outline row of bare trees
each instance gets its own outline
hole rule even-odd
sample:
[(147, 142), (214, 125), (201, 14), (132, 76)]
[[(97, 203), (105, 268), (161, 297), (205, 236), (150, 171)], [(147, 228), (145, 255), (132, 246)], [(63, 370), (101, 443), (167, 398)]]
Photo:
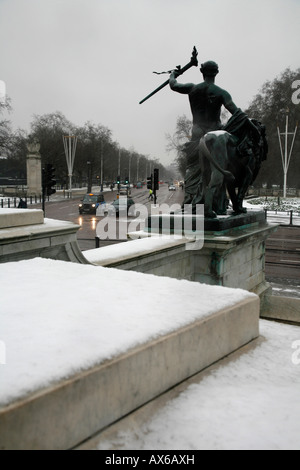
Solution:
[[(161, 178), (166, 179), (170, 178), (169, 170), (163, 166), (160, 162), (138, 152), (132, 149), (123, 149), (112, 137), (112, 131), (103, 125), (87, 122), (81, 127), (74, 125), (60, 111), (40, 116), (34, 116), (31, 126), (31, 131), (30, 135), (21, 130), (12, 133), (9, 120), (0, 121), (0, 170), (0, 176), (7, 176), (15, 178), (26, 178), (26, 161), (27, 149), (26, 144), (34, 139), (39, 141), (43, 166), (50, 162), (55, 168), (57, 181), (64, 187), (68, 182), (68, 174), (63, 139), (63, 135), (76, 135), (78, 139), (74, 167), (74, 184), (85, 184), (90, 170), (92, 174), (93, 184), (100, 183), (101, 167), (103, 172), (103, 181), (107, 183), (115, 182), (119, 175), (123, 181), (129, 176), (132, 183), (145, 180), (150, 175), (154, 168), (159, 168)], [(10, 104), (2, 104), (0, 111), (9, 111)]]

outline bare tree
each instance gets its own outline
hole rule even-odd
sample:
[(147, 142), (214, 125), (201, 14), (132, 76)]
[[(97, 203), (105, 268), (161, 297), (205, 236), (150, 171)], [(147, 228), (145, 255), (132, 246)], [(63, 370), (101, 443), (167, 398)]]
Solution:
[(166, 149), (168, 152), (175, 151), (176, 155), (176, 164), (177, 162), (179, 172), (184, 175), (186, 171), (186, 158), (183, 152), (183, 148), (184, 144), (190, 140), (192, 132), (192, 121), (188, 119), (185, 115), (177, 117), (176, 128), (174, 135), (166, 134), (166, 138), (168, 142)]
[[(7, 119), (1, 119), (0, 122), (0, 153), (6, 153), (9, 151), (12, 140), (12, 135), (11, 124), (9, 120)], [(0, 101), (0, 113), (1, 115), (6, 112), (10, 112), (12, 108), (11, 107), (10, 99), (8, 98), (7, 97), (5, 101)]]

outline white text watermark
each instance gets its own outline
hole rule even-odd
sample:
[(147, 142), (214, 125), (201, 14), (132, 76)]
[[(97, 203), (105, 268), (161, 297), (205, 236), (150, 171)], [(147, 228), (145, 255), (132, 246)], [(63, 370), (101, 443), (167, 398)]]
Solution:
[(300, 103), (300, 80), (295, 80), (292, 84), (292, 88), (295, 89), (295, 90), (292, 95), (292, 103), (296, 105)]
[(292, 355), (292, 363), (295, 365), (300, 365), (300, 340), (297, 340), (292, 343), (292, 349), (295, 349), (295, 351)]
[(136, 232), (158, 237), (173, 239), (184, 239), (187, 241), (186, 246), (186, 250), (198, 250), (202, 248), (204, 243), (204, 204), (199, 204), (193, 208), (191, 205), (184, 205), (183, 210), (179, 204), (167, 205), (169, 204), (151, 205), (150, 211), (146, 205), (140, 204), (134, 204), (130, 206), (127, 205), (128, 201), (126, 197), (119, 200), (119, 204), (103, 205), (99, 206), (97, 210), (97, 216), (108, 216), (101, 219), (97, 225), (96, 230), (97, 237), (101, 240), (123, 240), (136, 238)]
[(4, 341), (0, 340), (0, 365), (5, 365), (6, 363), (6, 345)]
[(0, 104), (5, 104), (6, 100), (6, 85), (4, 81), (2, 80), (0, 80)]

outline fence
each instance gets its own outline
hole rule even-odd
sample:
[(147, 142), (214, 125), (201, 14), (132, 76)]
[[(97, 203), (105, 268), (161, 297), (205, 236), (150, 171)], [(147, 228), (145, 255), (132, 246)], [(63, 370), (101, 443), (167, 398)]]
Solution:
[[(283, 197), (283, 190), (278, 188), (267, 189), (265, 188), (251, 188), (247, 191), (249, 195), (254, 195), (258, 197), (267, 197), (265, 196), (274, 197)], [(300, 189), (292, 188), (287, 188), (287, 196), (290, 197), (300, 197)]]
[(24, 202), (26, 206), (43, 202), (42, 201), (42, 196), (36, 197), (38, 196), (31, 196), (29, 197), (20, 198), (16, 197), (10, 198), (9, 197), (5, 198), (1, 198), (0, 203), (0, 207), (3, 208), (14, 208), (19, 207), (20, 200)]
[(296, 210), (281, 211), (264, 209), (265, 211), (266, 216), (266, 220), (271, 221), (273, 218), (275, 222), (283, 225), (296, 226), (300, 226), (300, 212)]

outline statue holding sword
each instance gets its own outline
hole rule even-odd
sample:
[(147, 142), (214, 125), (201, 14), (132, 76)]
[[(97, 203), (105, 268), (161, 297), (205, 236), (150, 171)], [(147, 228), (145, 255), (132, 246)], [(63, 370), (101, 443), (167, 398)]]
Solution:
[(187, 164), (187, 168), (185, 178), (185, 197), (184, 204), (196, 204), (201, 202), (201, 187), (198, 185), (201, 180), (201, 167), (199, 159), (199, 143), (201, 138), (208, 132), (222, 129), (220, 117), (222, 105), (233, 115), (238, 109), (233, 102), (229, 93), (215, 84), (215, 78), (219, 71), (216, 63), (210, 60), (202, 64), (200, 70), (203, 76), (203, 82), (198, 84), (189, 83), (183, 84), (177, 82), (178, 73), (175, 69), (170, 76), (169, 85), (172, 90), (179, 93), (188, 95), (193, 119), (193, 123), (191, 140), (185, 146), (184, 150), (186, 154)]
[[(194, 47), (190, 62), (183, 69), (178, 65), (176, 69), (169, 71), (170, 78), (139, 103), (142, 103), (165, 86), (168, 85), (175, 92), (188, 95), (193, 123), (191, 140), (185, 144), (184, 149), (187, 161), (187, 168), (185, 178), (185, 197), (184, 204), (190, 204), (195, 205), (203, 202), (203, 193), (202, 186), (203, 168), (199, 154), (199, 147), (200, 139), (209, 132), (223, 130), (231, 133), (236, 144), (240, 144), (249, 130), (257, 136), (257, 131), (245, 113), (244, 113), (236, 106), (228, 92), (215, 84), (215, 78), (219, 71), (218, 66), (214, 61), (208, 61), (201, 64), (200, 71), (203, 76), (203, 82), (198, 84), (190, 83), (181, 84), (176, 79), (191, 67), (198, 65), (196, 48)], [(226, 192), (225, 185), (219, 195), (218, 214), (226, 213)], [(232, 116), (226, 125), (222, 126), (220, 117), (222, 105), (226, 108)]]

